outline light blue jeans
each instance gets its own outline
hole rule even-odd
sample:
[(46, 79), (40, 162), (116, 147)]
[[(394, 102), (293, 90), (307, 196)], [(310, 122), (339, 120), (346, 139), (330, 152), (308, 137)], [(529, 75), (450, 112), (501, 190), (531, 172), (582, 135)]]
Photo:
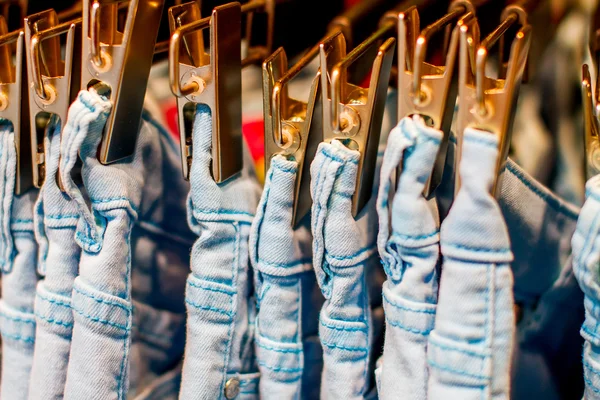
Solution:
[(255, 307), (251, 294), (253, 290), (249, 261), (248, 244), (250, 229), (260, 194), (260, 187), (247, 170), (221, 184), (217, 184), (211, 176), (212, 121), (209, 107), (199, 104), (193, 128), (193, 159), (190, 175), (191, 191), (188, 200), (188, 222), (193, 231), (199, 236), (192, 248), (191, 259), (191, 273), (188, 277), (185, 300), (188, 312), (187, 332), (180, 398), (185, 400), (231, 398), (242, 399), (258, 397), (258, 387), (259, 373), (255, 366), (254, 343), (254, 331)]
[(373, 326), (369, 290), (374, 285), (369, 285), (368, 276), (374, 274), (379, 267), (376, 246), (377, 218), (374, 195), (355, 220), (351, 211), (352, 195), (355, 189), (358, 166), (359, 153), (345, 147), (341, 142), (335, 140), (330, 143), (321, 143), (311, 166), (311, 193), (313, 201), (311, 216), (311, 226), (313, 237), (313, 261), (318, 284), (326, 300), (320, 312), (319, 334), (323, 348), (323, 369), (321, 389), (321, 399), (361, 399), (368, 395), (371, 388), (372, 372), (371, 347), (373, 340)]
[(81, 250), (74, 238), (79, 215), (76, 203), (60, 190), (56, 178), (58, 168), (60, 151), (60, 125), (56, 125), (44, 139), (46, 170), (46, 177), (36, 204), (34, 217), (36, 238), (39, 246), (38, 263), (38, 272), (45, 278), (38, 283), (35, 304), (36, 326), (36, 341), (29, 393), (29, 399), (63, 398), (64, 393), (74, 320), (71, 305), (71, 296), (74, 280), (78, 273)]
[(600, 315), (598, 306), (600, 299), (600, 174), (588, 180), (586, 187), (586, 199), (577, 223), (577, 228), (572, 239), (573, 253), (573, 267), (575, 275), (584, 294), (585, 320), (581, 328), (581, 334), (585, 341), (583, 352), (583, 358), (585, 389), (585, 399), (600, 399)]
[[(250, 238), (250, 253), (255, 276), (258, 312), (256, 318), (256, 342), (257, 360), (261, 374), (259, 389), (261, 399), (293, 399), (308, 398), (319, 385), (319, 380), (309, 376), (315, 369), (320, 370), (320, 364), (311, 363), (305, 356), (314, 342), (314, 328), (318, 319), (318, 311), (322, 303), (321, 296), (314, 296), (312, 290), (317, 285), (312, 267), (312, 253), (310, 228), (303, 224), (309, 218), (304, 219), (295, 230), (292, 226), (292, 205), (295, 181), (298, 173), (298, 164), (279, 155), (273, 158), (267, 174), (264, 189), (252, 227)], [(303, 383), (314, 386), (303, 391)]]
[(33, 221), (33, 207), (38, 191), (31, 190), (20, 196), (14, 196), (17, 162), (14, 136), (11, 125), (6, 120), (0, 120), (0, 174), (3, 178), (0, 190), (0, 263), (2, 270), (2, 299), (0, 303), (0, 331), (2, 338), (2, 371), (0, 391), (0, 398), (8, 400), (27, 399), (35, 339), (35, 322), (34, 311), (35, 288), (37, 281), (36, 269), (37, 261), (37, 245), (34, 238)]
[[(110, 103), (92, 91), (82, 91), (70, 109), (61, 144), (60, 175), (68, 195), (76, 204), (80, 216), (74, 238), (82, 250), (78, 276), (74, 281), (71, 307), (75, 318), (64, 398), (122, 399), (140, 392), (157, 377), (175, 366), (181, 356), (184, 321), (182, 292), (187, 266), (183, 261), (189, 241), (185, 239), (184, 221), (184, 201), (185, 185), (176, 170), (177, 161), (175, 144), (151, 122), (143, 120), (134, 157), (109, 165), (103, 165), (98, 162), (96, 155)], [(85, 191), (75, 185), (71, 175), (78, 153), (83, 161), (82, 175)], [(172, 374), (172, 382), (177, 382), (176, 374)]]
[(495, 176), (495, 165), (498, 155), (498, 141), (496, 136), (482, 131), (467, 129), (464, 134), (461, 164), (459, 168), (462, 184), (448, 215), (441, 225), (440, 239), (443, 261), (437, 310), (434, 329), (429, 336), (427, 353), (430, 370), (428, 396), (432, 399), (473, 399), (508, 400), (510, 396), (510, 374), (515, 331), (514, 322), (513, 278), (509, 263), (513, 260), (508, 233), (499, 205), (490, 193)]
[[(440, 131), (426, 127), (422, 118), (403, 118), (390, 133), (381, 169), (381, 180), (377, 202), (379, 218), (378, 249), (388, 278), (383, 285), (383, 302), (385, 310), (386, 327), (382, 366), (377, 372), (379, 398), (384, 399), (396, 398), (401, 394), (405, 399), (427, 400), (428, 369), (427, 362), (427, 338), (434, 325), (438, 290), (439, 230), (440, 223), (435, 200), (428, 201), (422, 194), (426, 182), (431, 174), (442, 136)], [(393, 194), (392, 191), (398, 166), (401, 171)]]

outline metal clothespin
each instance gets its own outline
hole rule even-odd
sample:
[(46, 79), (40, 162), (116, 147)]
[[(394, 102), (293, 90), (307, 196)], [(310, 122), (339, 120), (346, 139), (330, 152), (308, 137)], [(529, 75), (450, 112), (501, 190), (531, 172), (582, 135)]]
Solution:
[[(269, 54), (271, 39), (267, 39), (267, 44), (250, 50), (247, 58), (241, 61), (241, 14), (263, 11), (269, 15), (267, 20), (274, 21), (274, 0), (255, 0), (243, 5), (235, 2), (216, 7), (209, 18), (198, 19), (200, 12), (196, 3), (188, 3), (170, 8), (169, 13), (171, 32), (171, 39), (169, 49), (169, 69), (171, 89), (177, 99), (183, 176), (188, 179), (193, 155), (191, 126), (193, 118), (185, 117), (194, 115), (196, 103), (206, 104), (211, 110), (213, 135), (212, 140), (212, 174), (215, 181), (221, 183), (238, 173), (243, 168), (241, 120), (241, 68)], [(205, 54), (201, 30), (210, 27), (210, 56)], [(272, 38), (272, 22), (269, 22), (267, 37)]]
[[(41, 187), (45, 178), (44, 134), (49, 125), (59, 121), (63, 127), (66, 122), (68, 108), (75, 99), (80, 88), (81, 54), (81, 30), (82, 18), (59, 24), (58, 15), (54, 10), (48, 10), (29, 16), (25, 20), (25, 33), (29, 96), (33, 182), (34, 186)], [(66, 34), (65, 59), (61, 55), (61, 45), (59, 36)]]
[[(367, 31), (377, 24), (378, 15), (387, 9), (389, 0), (377, 0), (357, 4), (332, 20), (327, 29), (329, 33), (315, 46), (308, 51), (292, 68), (288, 69), (287, 57), (283, 47), (277, 50), (263, 62), (263, 107), (265, 126), (265, 171), (269, 168), (272, 157), (279, 154), (298, 162), (298, 172), (295, 183), (292, 225), (296, 226), (311, 208), (312, 203), (310, 193), (310, 165), (322, 140), (323, 127), (322, 122), (322, 101), (319, 69), (312, 81), (308, 98), (304, 101), (291, 98), (288, 93), (288, 85), (300, 72), (304, 71), (319, 54), (320, 46), (339, 48), (343, 40), (350, 49), (356, 32)], [(338, 51), (329, 51), (328, 65), (333, 66), (342, 60), (332, 58), (342, 53)]]
[(600, 129), (598, 117), (599, 104), (592, 91), (592, 82), (588, 65), (584, 64), (582, 68), (582, 90), (584, 118), (584, 126), (585, 166), (586, 181), (592, 177), (600, 173)]
[(585, 63), (582, 68), (582, 91), (584, 118), (584, 151), (585, 155), (584, 168), (586, 181), (592, 177), (600, 173), (600, 124), (599, 120), (600, 114), (600, 29), (600, 7), (596, 7), (593, 14), (591, 24), (591, 29), (589, 39), (589, 47), (592, 65), (591, 69), (595, 71), (595, 85), (593, 84), (590, 71), (590, 67)]
[(104, 129), (104, 134), (99, 153), (99, 161), (106, 164), (131, 156), (134, 152), (140, 125), (147, 83), (164, 4), (164, 0), (131, 0), (128, 6), (127, 15), (123, 32), (118, 31), (118, 7), (122, 0), (84, 0), (83, 15), (83, 51), (81, 87), (86, 88), (102, 86), (113, 106)]
[(26, 73), (24, 32), (21, 30), (8, 33), (5, 19), (0, 16), (0, 118), (10, 121), (13, 126), (17, 159), (15, 194), (25, 193), (33, 184), (32, 180), (29, 126), (29, 111)]
[[(444, 133), (433, 169), (424, 190), (424, 195), (428, 198), (432, 197), (442, 178), (456, 99), (457, 89), (453, 75), (457, 52), (460, 26), (475, 16), (476, 9), (482, 1), (474, 2), (467, 0), (455, 0), (449, 6), (448, 13), (419, 32), (420, 28), (418, 8), (414, 6), (403, 12), (388, 14), (387, 18), (397, 19), (398, 27), (398, 120), (415, 114), (423, 117), (427, 125)], [(445, 64), (435, 65), (425, 61), (428, 44), (434, 34), (445, 29), (446, 35)], [(452, 30), (452, 24), (458, 25)]]
[[(491, 193), (498, 197), (509, 149), (518, 96), (531, 40), (531, 27), (526, 20), (534, 2), (521, 1), (507, 6), (502, 12), (500, 25), (479, 44), (479, 30), (476, 21), (471, 21), (460, 28), (461, 33), (459, 67), (459, 96), (460, 100), (458, 112), (456, 166), (460, 163), (463, 133), (466, 128), (474, 128), (486, 131), (499, 137), (499, 155), (496, 167), (496, 179)], [(499, 75), (497, 79), (486, 76), (487, 60), (491, 47), (500, 40)], [(504, 35), (510, 28), (516, 26), (520, 27), (513, 40), (508, 60), (505, 61), (502, 49)], [(458, 167), (456, 167), (456, 192), (460, 186)]]
[[(331, 70), (331, 74), (322, 73), (321, 78), (323, 109), (323, 140), (328, 143), (337, 138), (348, 147), (360, 151), (360, 157), (357, 178), (356, 190), (352, 200), (352, 212), (355, 217), (364, 206), (371, 196), (380, 134), (396, 40), (391, 36), (380, 45), (378, 44), (393, 31), (393, 26), (385, 25), (346, 55), (345, 44), (337, 47), (320, 44), (320, 59), (321, 71), (329, 71), (328, 58), (329, 52), (336, 52), (335, 59), (342, 59)], [(374, 46), (379, 46), (373, 63), (369, 87), (365, 89), (348, 82), (347, 69)]]
[[(320, 88), (321, 70), (319, 70), (312, 81), (308, 99), (304, 102), (290, 97), (286, 85), (317, 56), (321, 45), (330, 48), (340, 49), (344, 46), (345, 40), (343, 34), (338, 30), (323, 39), (320, 44), (312, 49), (296, 64), (288, 71), (288, 63), (285, 51), (281, 47), (263, 62), (263, 105), (265, 133), (265, 170), (269, 169), (270, 161), (274, 155), (281, 154), (297, 162), (299, 172), (296, 178), (295, 185), (292, 223), (295, 227), (311, 208), (310, 187), (310, 162), (315, 156), (318, 146), (322, 141), (323, 132)], [(332, 59), (340, 55), (340, 51), (329, 51), (328, 65), (334, 65), (342, 59)]]

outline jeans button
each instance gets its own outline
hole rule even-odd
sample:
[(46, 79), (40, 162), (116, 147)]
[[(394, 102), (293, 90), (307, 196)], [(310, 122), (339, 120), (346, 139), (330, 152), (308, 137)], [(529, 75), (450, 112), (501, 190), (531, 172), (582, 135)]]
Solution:
[(224, 392), (226, 399), (233, 399), (239, 394), (240, 388), (240, 383), (238, 379), (236, 378), (231, 378), (226, 382)]

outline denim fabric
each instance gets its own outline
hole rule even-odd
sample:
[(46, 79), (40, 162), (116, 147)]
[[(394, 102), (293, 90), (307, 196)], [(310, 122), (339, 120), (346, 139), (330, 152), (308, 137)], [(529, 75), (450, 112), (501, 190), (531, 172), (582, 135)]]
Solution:
[[(385, 343), (378, 385), (380, 399), (396, 398), (400, 392), (405, 399), (426, 400), (428, 376), (427, 357), (427, 338), (434, 326), (438, 286), (438, 274), (436, 270), (439, 257), (439, 218), (435, 201), (428, 201), (423, 196), (424, 185), (431, 174), (443, 132), (426, 127), (421, 117), (402, 119), (398, 126), (390, 133), (381, 171), (381, 180), (377, 202), (379, 220), (378, 247), (388, 279), (383, 286), (383, 301), (386, 319)], [(401, 171), (395, 193), (391, 193), (395, 172), (399, 166)]]
[(321, 143), (311, 166), (311, 193), (313, 200), (311, 219), (311, 227), (313, 235), (313, 261), (318, 284), (326, 300), (321, 310), (319, 331), (323, 352), (324, 363), (321, 390), (321, 399), (357, 399), (366, 396), (371, 384), (371, 347), (373, 340), (373, 330), (367, 277), (379, 264), (376, 249), (377, 216), (374, 195), (355, 220), (351, 212), (351, 199), (355, 189), (358, 166), (359, 153), (345, 147), (341, 142), (335, 140), (330, 143)]
[(600, 399), (600, 315), (598, 306), (600, 299), (600, 174), (589, 180), (586, 185), (586, 199), (577, 223), (577, 228), (573, 236), (573, 267), (575, 275), (584, 294), (585, 320), (581, 328), (581, 334), (585, 341), (583, 356), (585, 391), (585, 399)]
[(2, 269), (2, 298), (0, 302), (0, 332), (2, 339), (2, 361), (0, 398), (10, 400), (27, 399), (35, 338), (35, 319), (33, 311), (35, 298), (37, 245), (35, 241), (33, 227), (33, 206), (38, 193), (36, 189), (19, 196), (14, 195), (16, 172), (16, 153), (14, 136), (11, 125), (3, 119), (0, 123), (0, 176), (4, 177), (0, 191), (0, 265)]
[[(143, 121), (134, 157), (109, 165), (102, 165), (95, 159), (110, 103), (91, 90), (81, 92), (76, 102), (71, 106), (61, 142), (60, 174), (68, 195), (76, 202), (80, 216), (74, 238), (82, 249), (79, 272), (73, 286), (72, 305), (75, 320), (64, 398), (123, 399), (129, 394), (135, 394), (158, 375), (171, 369), (181, 354), (171, 355), (182, 342), (174, 344), (174, 338), (181, 337), (184, 316), (167, 310), (160, 310), (155, 307), (176, 297), (171, 293), (182, 289), (182, 283), (160, 283), (161, 271), (170, 263), (162, 258), (171, 254), (155, 243), (168, 239), (173, 242), (180, 234), (173, 228), (177, 222), (169, 222), (162, 192), (168, 193), (181, 203), (179, 209), (183, 210), (183, 193), (178, 182), (179, 175), (172, 176), (174, 168), (164, 168), (164, 164), (175, 163), (175, 146), (151, 123)], [(71, 176), (78, 152), (83, 162), (82, 173), (85, 193), (76, 186)], [(142, 281), (135, 295), (142, 301), (132, 302), (132, 267), (139, 265), (138, 279)], [(161, 285), (154, 295), (163, 297), (150, 304), (146, 301), (153, 285)], [(174, 260), (173, 267), (184, 279), (179, 263), (181, 254)], [(159, 275), (145, 283), (153, 274)], [(184, 214), (180, 212), (180, 223)]]
[(258, 376), (254, 364), (254, 315), (255, 306), (251, 296), (253, 288), (249, 267), (248, 243), (250, 228), (260, 193), (260, 188), (247, 170), (221, 184), (217, 184), (211, 176), (212, 121), (209, 107), (199, 104), (193, 128), (193, 160), (190, 173), (191, 190), (188, 200), (188, 224), (199, 237), (193, 245), (191, 257), (191, 273), (188, 278), (185, 299), (188, 315), (186, 345), (182, 376), (181, 399), (214, 399), (230, 397), (239, 387), (238, 399), (255, 398), (258, 394)]
[(427, 348), (430, 371), (428, 394), (432, 399), (510, 399), (510, 372), (514, 333), (513, 292), (512, 274), (509, 264), (513, 260), (507, 228), (497, 201), (490, 194), (498, 152), (498, 138), (485, 132), (467, 129), (464, 135), (462, 160), (459, 169), (462, 183), (448, 215), (442, 224), (440, 238), (443, 261), (438, 304), (434, 330), (430, 334)]
[[(548, 400), (580, 398), (583, 387), (581, 359), (578, 354), (583, 342), (578, 332), (584, 317), (582, 295), (571, 270), (571, 241), (579, 211), (577, 207), (561, 199), (532, 177), (513, 161), (508, 159), (499, 202), (508, 230), (514, 259), (511, 265), (514, 278), (514, 296), (522, 317), (517, 326), (518, 345), (515, 349), (512, 373), (512, 399), (525, 400), (541, 398)], [(456, 141), (451, 133), (443, 181), (436, 193), (441, 216), (445, 216), (451, 204), (454, 191), (454, 157)]]
[(29, 395), (29, 399), (54, 399), (63, 397), (70, 351), (74, 320), (71, 308), (71, 296), (74, 280), (78, 272), (81, 250), (74, 238), (79, 215), (76, 203), (60, 190), (56, 178), (58, 168), (60, 151), (60, 125), (57, 124), (44, 139), (45, 151), (46, 177), (35, 206), (34, 218), (36, 238), (39, 246), (38, 263), (38, 272), (45, 278), (38, 283), (35, 304), (36, 326), (36, 340)]
[[(314, 304), (311, 290), (316, 284), (312, 266), (312, 254), (310, 228), (301, 223), (297, 229), (292, 229), (292, 203), (294, 195), (294, 185), (298, 172), (298, 164), (278, 155), (273, 158), (267, 174), (264, 189), (252, 227), (250, 238), (250, 254), (255, 273), (255, 281), (258, 312), (256, 318), (256, 342), (257, 360), (261, 374), (260, 385), (260, 397), (264, 399), (293, 399), (308, 398), (302, 391), (303, 375), (319, 365), (306, 364), (304, 354), (304, 343), (307, 338), (305, 330), (312, 321), (317, 321), (320, 304)], [(320, 382), (308, 379), (317, 388)]]

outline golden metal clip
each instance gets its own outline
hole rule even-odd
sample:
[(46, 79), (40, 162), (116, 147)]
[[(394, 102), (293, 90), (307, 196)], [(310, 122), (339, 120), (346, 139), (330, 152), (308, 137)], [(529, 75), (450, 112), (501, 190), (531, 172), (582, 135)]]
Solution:
[(145, 93), (163, 8), (164, 0), (131, 0), (128, 6), (127, 15), (123, 32), (118, 31), (117, 16), (119, 0), (84, 0), (83, 15), (83, 53), (81, 87), (87, 88), (101, 84), (113, 105), (104, 130), (104, 134), (99, 153), (99, 161), (106, 164), (131, 156), (134, 152), (141, 121)]
[[(330, 51), (336, 52), (334, 59), (342, 59), (331, 70), (331, 74), (321, 73), (321, 81), (323, 105), (323, 140), (328, 143), (335, 139), (342, 141), (346, 146), (360, 152), (356, 190), (352, 200), (352, 210), (354, 217), (360, 212), (371, 196), (381, 127), (396, 40), (392, 36), (379, 45), (380, 41), (386, 38), (393, 30), (393, 26), (385, 25), (346, 55), (345, 45), (336, 47), (322, 43), (320, 47), (320, 59), (321, 71), (329, 71), (328, 60)], [(373, 63), (369, 86), (367, 89), (349, 83), (347, 77), (348, 68), (370, 50), (374, 45), (379, 47)]]
[[(322, 111), (322, 100), (319, 69), (313, 79), (309, 95), (305, 102), (289, 97), (287, 85), (319, 55), (320, 45), (340, 49), (344, 40), (347, 48), (352, 48), (353, 41), (357, 38), (355, 34), (365, 30), (369, 31), (370, 26), (376, 26), (379, 14), (387, 9), (389, 0), (375, 0), (357, 4), (332, 20), (327, 29), (329, 33), (315, 46), (308, 51), (292, 68), (288, 69), (287, 56), (282, 47), (263, 62), (263, 91), (265, 131), (265, 171), (269, 168), (272, 157), (279, 154), (297, 162), (299, 171), (296, 178), (293, 205), (293, 226), (297, 225), (310, 209), (312, 204), (310, 192), (310, 165), (323, 138)], [(328, 66), (335, 66), (342, 58), (335, 58), (342, 53), (338, 51), (329, 51)], [(365, 63), (366, 68), (371, 69), (371, 64)], [(363, 71), (354, 71), (363, 76)]]
[(600, 129), (598, 117), (598, 102), (594, 100), (594, 96), (592, 92), (592, 82), (588, 65), (584, 64), (582, 68), (582, 89), (584, 120), (584, 132), (585, 138), (584, 142), (585, 150), (585, 167), (586, 181), (592, 177), (600, 173)]
[(31, 148), (29, 130), (29, 111), (25, 54), (25, 43), (24, 39), (25, 33), (21, 30), (8, 33), (6, 22), (0, 15), (0, 118), (10, 121), (13, 126), (17, 158), (17, 164), (15, 190), (15, 194), (22, 194), (32, 187), (31, 154)]
[[(474, 3), (467, 0), (455, 0), (450, 5), (448, 13), (419, 32), (420, 27), (418, 9), (414, 6), (404, 12), (397, 14), (398, 24), (398, 119), (414, 115), (421, 115), (429, 126), (443, 132), (443, 136), (433, 169), (424, 189), (424, 196), (431, 198), (442, 179), (451, 127), (456, 102), (457, 88), (454, 72), (459, 36), (459, 27), (467, 21), (475, 17), (476, 8), (483, 2)], [(444, 65), (436, 65), (426, 62), (427, 47), (433, 35), (443, 30), (446, 32), (445, 61)], [(458, 26), (452, 28), (453, 23)]]
[[(237, 1), (214, 8), (211, 17), (200, 19), (200, 10), (196, 2), (192, 2), (172, 7), (169, 11), (171, 34), (169, 49), (169, 70), (171, 89), (177, 100), (183, 177), (188, 180), (192, 159), (192, 126), (195, 104), (206, 104), (211, 110), (213, 135), (212, 142), (212, 174), (215, 181), (220, 183), (237, 174), (243, 167), (242, 151), (241, 112), (241, 68), (264, 59), (271, 51), (273, 32), (275, 0), (253, 0), (241, 6)], [(249, 14), (248, 26), (252, 26), (252, 14), (264, 11), (267, 15), (267, 39), (265, 45), (250, 47), (247, 57), (241, 60), (241, 14)], [(201, 29), (210, 28), (210, 56), (205, 54)]]
[[(321, 71), (313, 78), (308, 99), (304, 102), (291, 98), (288, 93), (287, 84), (319, 54), (319, 46), (310, 50), (297, 64), (288, 70), (288, 63), (285, 51), (281, 47), (263, 62), (263, 104), (265, 135), (265, 172), (269, 168), (271, 159), (275, 155), (280, 154), (297, 162), (299, 172), (296, 178), (292, 222), (295, 227), (311, 208), (310, 187), (310, 163), (316, 153), (318, 146), (322, 139), (323, 132), (320, 88)], [(321, 42), (324, 46), (338, 48), (343, 47), (345, 39), (339, 30), (325, 37)], [(340, 59), (332, 59), (340, 52), (330, 51), (328, 61), (329, 65), (335, 65)]]
[[(195, 104), (204, 103), (211, 109), (213, 138), (212, 139), (212, 174), (215, 181), (221, 183), (239, 172), (242, 168), (241, 97), (241, 9), (240, 3), (231, 3), (216, 7), (210, 17), (196, 20), (199, 11), (196, 2), (170, 8), (171, 29), (181, 23), (186, 23), (172, 31), (169, 52), (169, 70), (171, 89), (177, 99), (183, 175), (188, 180), (192, 159), (192, 140), (191, 123), (186, 127), (186, 109), (193, 115), (195, 111)], [(199, 38), (204, 28), (210, 28), (210, 56), (204, 54), (203, 44)], [(182, 53), (187, 55), (187, 60), (181, 60)], [(182, 41), (186, 44), (184, 49), (181, 45)]]
[[(34, 186), (39, 188), (43, 184), (45, 177), (44, 135), (50, 124), (60, 122), (62, 127), (66, 122), (68, 109), (71, 103), (76, 99), (81, 83), (80, 75), (81, 69), (81, 32), (82, 18), (59, 24), (58, 15), (54, 10), (48, 10), (29, 16), (25, 20), (25, 31), (26, 51), (29, 88), (29, 100), (33, 181)], [(66, 34), (65, 59), (62, 59), (61, 50), (60, 35)]]
[[(461, 26), (459, 66), (459, 105), (457, 127), (456, 176), (456, 192), (460, 186), (458, 167), (460, 160), (463, 133), (466, 128), (476, 128), (498, 136), (499, 140), (499, 155), (496, 168), (496, 179), (491, 193), (495, 196), (499, 195), (509, 147), (519, 91), (523, 76), (531, 40), (531, 26), (527, 23), (528, 4), (524, 2), (507, 6), (502, 13), (500, 25), (479, 44), (479, 30), (475, 20)], [(513, 40), (509, 57), (506, 63), (501, 50), (499, 79), (486, 76), (486, 68), (488, 55), (492, 46), (501, 39), (512, 26), (520, 26)], [(502, 41), (499, 47), (504, 48)]]

